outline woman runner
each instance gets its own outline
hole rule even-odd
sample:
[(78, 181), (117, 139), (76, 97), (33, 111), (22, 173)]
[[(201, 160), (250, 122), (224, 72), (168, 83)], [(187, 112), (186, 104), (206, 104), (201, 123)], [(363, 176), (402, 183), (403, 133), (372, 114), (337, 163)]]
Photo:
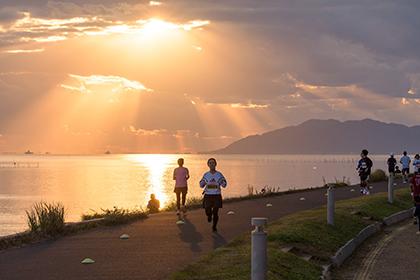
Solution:
[(218, 214), (219, 208), (222, 208), (222, 204), (221, 187), (226, 188), (227, 182), (225, 178), (222, 173), (216, 170), (217, 163), (215, 158), (209, 158), (207, 164), (210, 170), (204, 174), (200, 182), (200, 187), (204, 189), (204, 194), (203, 207), (207, 216), (207, 219), (209, 223), (213, 222), (212, 228), (213, 232), (217, 232), (217, 225), (219, 217)]
[[(175, 180), (175, 185), (174, 192), (176, 195), (176, 199), (177, 215), (180, 215), (181, 205), (182, 203), (182, 210), (184, 214), (186, 211), (185, 203), (186, 201), (186, 197), (188, 190), (188, 186), (187, 182), (190, 177), (188, 168), (183, 167), (184, 163), (184, 159), (183, 158), (179, 158), (177, 162), (179, 166), (178, 167), (174, 169), (173, 176), (173, 180)], [(182, 202), (181, 200), (182, 197)]]

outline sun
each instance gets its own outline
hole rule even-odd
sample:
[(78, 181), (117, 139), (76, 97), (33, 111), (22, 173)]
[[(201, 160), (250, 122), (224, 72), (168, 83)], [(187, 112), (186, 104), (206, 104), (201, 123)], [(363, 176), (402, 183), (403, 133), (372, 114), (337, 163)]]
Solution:
[(152, 18), (144, 21), (138, 22), (142, 24), (142, 26), (140, 30), (141, 34), (146, 37), (162, 37), (174, 32), (175, 31), (179, 30), (180, 27), (177, 24), (156, 18)]

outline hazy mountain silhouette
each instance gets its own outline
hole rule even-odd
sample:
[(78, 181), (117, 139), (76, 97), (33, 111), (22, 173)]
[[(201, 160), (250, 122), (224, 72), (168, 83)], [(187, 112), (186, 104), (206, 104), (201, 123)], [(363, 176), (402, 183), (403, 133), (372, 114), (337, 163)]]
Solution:
[(371, 153), (382, 154), (393, 152), (400, 154), (404, 149), (411, 153), (420, 153), (420, 126), (415, 126), (409, 127), (404, 125), (391, 123), (385, 123), (369, 119), (342, 122), (330, 119), (331, 120), (309, 120), (297, 126), (291, 126), (265, 133), (261, 135), (255, 135), (246, 137), (235, 142), (220, 150), (214, 151), (214, 153), (229, 154), (336, 154), (359, 153), (362, 148), (367, 148)]

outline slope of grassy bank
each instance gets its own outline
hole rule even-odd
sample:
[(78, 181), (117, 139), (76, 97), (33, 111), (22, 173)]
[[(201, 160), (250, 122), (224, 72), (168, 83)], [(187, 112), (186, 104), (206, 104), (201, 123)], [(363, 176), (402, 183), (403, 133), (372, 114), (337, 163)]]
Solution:
[[(321, 265), (327, 263), (330, 257), (342, 246), (366, 226), (377, 221), (381, 221), (385, 217), (402, 210), (412, 207), (411, 196), (407, 189), (395, 191), (395, 200), (393, 205), (388, 204), (386, 193), (378, 194), (337, 202), (336, 207), (335, 226), (327, 226), (326, 221), (326, 207), (319, 208), (314, 210), (304, 211), (287, 216), (269, 225), (268, 229), (268, 279), (319, 279), (321, 272)], [(237, 279), (250, 279), (250, 233), (237, 238), (229, 244), (218, 249), (182, 270), (172, 275), (172, 279), (180, 280)], [(307, 254), (313, 256), (309, 262), (297, 256)], [(281, 248), (294, 246), (293, 253), (283, 252)]]

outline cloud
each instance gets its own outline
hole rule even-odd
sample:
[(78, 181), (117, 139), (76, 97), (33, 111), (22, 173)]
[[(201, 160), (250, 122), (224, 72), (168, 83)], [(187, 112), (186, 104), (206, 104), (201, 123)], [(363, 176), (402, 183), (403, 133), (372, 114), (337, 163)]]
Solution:
[(149, 1), (149, 5), (152, 6), (160, 6), (164, 3), (157, 1)]
[(138, 128), (133, 127), (135, 126), (130, 125), (128, 128), (128, 131), (135, 135), (140, 136), (154, 136), (163, 135), (167, 135), (169, 134), (167, 130), (165, 129), (156, 129), (150, 130)]
[(17, 19), (9, 25), (0, 25), (0, 40), (5, 45), (34, 42), (39, 43), (44, 43), (62, 41), (72, 38), (78, 37), (117, 34), (140, 34), (151, 31), (156, 31), (157, 28), (169, 30), (181, 30), (187, 32), (196, 29), (201, 29), (205, 26), (210, 24), (210, 21), (197, 19), (184, 22), (173, 22), (154, 18), (130, 20), (117, 20), (109, 19), (99, 16), (81, 16), (65, 18), (45, 18), (35, 17), (29, 12), (20, 12), (21, 18)]
[(264, 109), (269, 107), (271, 105), (267, 104), (263, 104), (245, 103), (246, 104), (240, 103), (229, 104), (233, 108), (251, 109)]
[(40, 48), (36, 49), (21, 49), (7, 50), (3, 51), (4, 53), (13, 54), (21, 54), (34, 53), (38, 53), (43, 52), (46, 50), (43, 48)]
[(73, 79), (78, 85), (74, 86), (74, 85), (61, 84), (60, 86), (65, 89), (73, 91), (77, 91), (81, 93), (90, 93), (94, 91), (96, 86), (105, 87), (115, 93), (130, 91), (152, 92), (153, 90), (144, 86), (142, 83), (134, 80), (130, 80), (126, 78), (118, 76), (112, 76), (96, 75), (84, 76), (72, 74), (69, 74), (69, 77)]
[[(15, 112), (23, 111), (59, 85), (66, 91), (85, 93), (138, 91), (144, 92), (151, 88), (160, 94), (130, 95), (118, 105), (125, 108), (141, 99), (132, 119), (118, 127), (126, 126), (128, 137), (139, 138), (165, 137), (174, 142), (181, 139), (206, 141), (215, 134), (212, 144), (218, 145), (221, 136), (236, 137), (297, 123), (313, 118), (361, 119), (366, 117), (387, 121), (415, 124), (420, 122), (419, 108), (420, 76), (420, 37), (415, 35), (420, 30), (419, 1), (398, 2), (378, 0), (327, 1), (319, 0), (268, 0), (256, 5), (254, 0), (209, 1), (204, 0), (198, 5), (192, 0), (158, 2), (164, 5), (157, 6), (148, 1), (77, 0), (65, 1), (33, 0), (3, 0), (0, 4), (0, 47), (0, 51), (46, 49), (42, 55), (0, 55), (0, 126), (13, 120)], [(189, 32), (187, 41), (179, 45), (167, 44), (163, 47), (144, 50), (141, 42), (131, 43), (133, 39), (152, 30), (163, 30), (169, 33)], [(200, 147), (199, 143), (189, 142), (187, 147)], [(46, 75), (20, 74), (30, 72), (47, 73)], [(64, 96), (72, 100), (79, 97), (69, 94)], [(113, 76), (93, 75), (89, 73), (113, 74)], [(133, 124), (134, 131), (128, 131), (128, 124)], [(83, 75), (66, 76), (69, 72)]]

